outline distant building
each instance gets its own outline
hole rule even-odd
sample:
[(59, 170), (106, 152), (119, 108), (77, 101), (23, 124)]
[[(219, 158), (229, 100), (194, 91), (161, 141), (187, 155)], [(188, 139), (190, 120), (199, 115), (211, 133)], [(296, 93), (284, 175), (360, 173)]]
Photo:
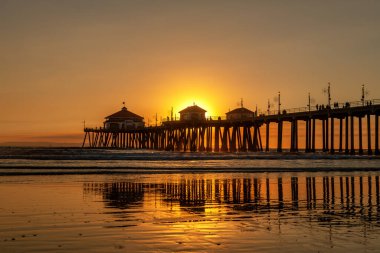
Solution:
[(193, 106), (190, 106), (184, 109), (179, 112), (181, 121), (201, 121), (206, 119), (205, 115), (206, 111), (200, 107), (194, 104)]
[(240, 121), (251, 120), (254, 118), (255, 114), (256, 113), (244, 107), (240, 107), (226, 113), (226, 116), (227, 120), (236, 121)]
[(106, 129), (117, 130), (128, 129), (132, 129), (144, 127), (144, 122), (142, 117), (132, 112), (128, 111), (126, 107), (124, 105), (121, 110), (117, 112), (106, 117), (105, 116), (106, 121), (104, 123), (104, 128)]

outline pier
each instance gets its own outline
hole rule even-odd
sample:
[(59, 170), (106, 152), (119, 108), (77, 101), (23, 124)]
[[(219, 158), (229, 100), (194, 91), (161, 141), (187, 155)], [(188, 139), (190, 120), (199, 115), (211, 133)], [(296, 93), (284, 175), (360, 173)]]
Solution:
[[(277, 144), (276, 151), (281, 152), (287, 150), (291, 152), (315, 152), (319, 150), (331, 153), (379, 155), (379, 129), (380, 99), (367, 101), (353, 102), (318, 108), (305, 107), (301, 108), (274, 111), (239, 120), (222, 117), (213, 117), (189, 120), (167, 118), (161, 125), (126, 129), (115, 129), (102, 127), (96, 128), (83, 128), (85, 133), (82, 147), (99, 148), (144, 149), (173, 151), (212, 152), (259, 152), (270, 151), (270, 144), (275, 140)], [(290, 133), (284, 131), (284, 124), (290, 124)], [(299, 148), (300, 136), (304, 139), (304, 148)], [(286, 148), (283, 143), (286, 137), (289, 144)], [(304, 131), (300, 131), (300, 125), (304, 125)], [(274, 125), (277, 133), (271, 133)]]

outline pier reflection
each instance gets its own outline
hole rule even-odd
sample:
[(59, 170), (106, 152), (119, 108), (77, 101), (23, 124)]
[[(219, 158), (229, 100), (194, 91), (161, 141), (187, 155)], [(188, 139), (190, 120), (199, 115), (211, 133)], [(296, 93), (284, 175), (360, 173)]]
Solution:
[(336, 174), (330, 175), (316, 175), (304, 173), (296, 176), (283, 175), (271, 176), (254, 176), (250, 177), (242, 176), (206, 176), (183, 175), (172, 178), (161, 176), (155, 183), (145, 182), (148, 180), (99, 183), (84, 183), (84, 194), (93, 194), (101, 196), (106, 206), (112, 208), (126, 209), (133, 207), (147, 205), (154, 200), (156, 208), (171, 210), (173, 206), (185, 213), (205, 215), (210, 213), (227, 216), (229, 212), (237, 212), (241, 214), (259, 214), (282, 213), (286, 215), (296, 215), (323, 224), (335, 225), (350, 224), (364, 224), (369, 222), (380, 221), (379, 214), (379, 178), (377, 174), (343, 175)]
[(116, 182), (114, 183), (88, 183), (84, 184), (84, 193), (91, 193), (97, 195), (101, 195), (105, 201), (104, 202), (107, 207), (113, 207), (123, 209), (127, 209), (131, 205), (136, 205), (134, 204), (139, 203), (143, 200), (145, 188), (143, 184), (139, 183)]

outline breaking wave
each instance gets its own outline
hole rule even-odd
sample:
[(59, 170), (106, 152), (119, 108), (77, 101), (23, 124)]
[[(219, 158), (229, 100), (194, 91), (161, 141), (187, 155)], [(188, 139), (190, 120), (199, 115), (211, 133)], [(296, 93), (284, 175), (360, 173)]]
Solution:
[(226, 153), (202, 153), (155, 151), (147, 150), (124, 150), (102, 149), (58, 148), (0, 148), (0, 175), (43, 174), (57, 174), (120, 173), (170, 173), (187, 172), (191, 173), (212, 172), (262, 172), (285, 171), (289, 172), (296, 171), (327, 171), (380, 170), (380, 159), (376, 156), (356, 156), (339, 154), (333, 155), (320, 152), (309, 154), (304, 153), (248, 152)]

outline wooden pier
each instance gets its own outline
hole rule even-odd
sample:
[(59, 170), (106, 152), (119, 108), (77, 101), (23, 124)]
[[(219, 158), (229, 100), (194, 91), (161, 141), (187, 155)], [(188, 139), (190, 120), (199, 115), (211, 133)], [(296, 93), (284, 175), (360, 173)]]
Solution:
[[(151, 149), (155, 150), (205, 152), (269, 151), (271, 138), (277, 137), (277, 153), (286, 150), (293, 152), (302, 151), (299, 147), (299, 137), (302, 136), (305, 141), (303, 152), (315, 152), (319, 150), (326, 152), (334, 153), (379, 155), (379, 128), (380, 100), (372, 100), (365, 103), (347, 103), (316, 110), (312, 110), (308, 107), (258, 115), (248, 120), (241, 121), (224, 119), (220, 117), (194, 121), (176, 120), (163, 121), (161, 125), (132, 129), (115, 130), (102, 128), (86, 128), (82, 147), (101, 148), (142, 149)], [(288, 147), (284, 147), (284, 123), (290, 124), (290, 138)], [(273, 123), (277, 128), (277, 134), (269, 132)], [(304, 124), (306, 130), (301, 133), (299, 129), (299, 124)], [(363, 118), (365, 123), (366, 135), (363, 134)], [(265, 129), (265, 144), (262, 140), (262, 133)], [(321, 138), (318, 142), (320, 147), (316, 147), (316, 138)], [(363, 138), (367, 138), (365, 147), (363, 143)]]

